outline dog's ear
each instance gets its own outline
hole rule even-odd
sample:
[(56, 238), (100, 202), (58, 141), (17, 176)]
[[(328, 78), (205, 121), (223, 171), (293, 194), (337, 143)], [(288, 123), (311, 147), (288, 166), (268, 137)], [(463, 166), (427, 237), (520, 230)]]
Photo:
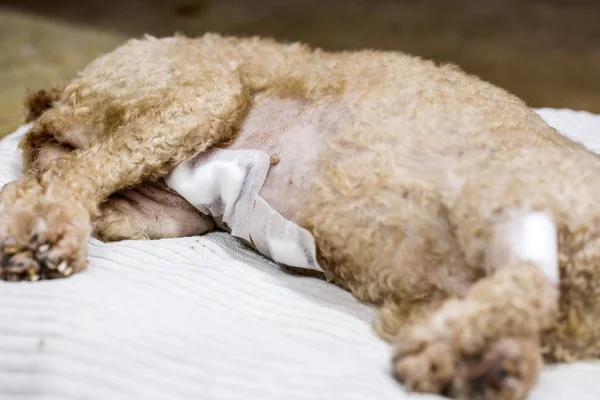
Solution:
[(58, 100), (63, 91), (63, 87), (53, 86), (52, 88), (35, 91), (31, 91), (26, 95), (25, 102), (25, 107), (26, 111), (25, 122), (30, 122), (35, 120), (41, 116), (44, 112), (52, 107), (54, 102)]

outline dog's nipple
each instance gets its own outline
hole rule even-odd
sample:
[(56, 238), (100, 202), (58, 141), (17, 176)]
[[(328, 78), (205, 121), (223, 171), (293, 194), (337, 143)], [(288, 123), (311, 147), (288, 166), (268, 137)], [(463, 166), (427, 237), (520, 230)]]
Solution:
[(274, 154), (270, 156), (270, 164), (271, 166), (276, 165), (280, 162), (280, 158), (278, 154)]

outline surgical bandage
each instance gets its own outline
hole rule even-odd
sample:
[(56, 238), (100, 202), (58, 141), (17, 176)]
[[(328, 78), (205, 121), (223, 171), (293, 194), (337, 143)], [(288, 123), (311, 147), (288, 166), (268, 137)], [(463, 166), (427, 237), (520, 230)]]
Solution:
[(231, 235), (244, 240), (262, 254), (281, 264), (292, 267), (305, 268), (322, 271), (316, 259), (316, 250), (314, 238), (308, 231), (289, 220), (273, 209), (259, 195), (267, 176), (270, 166), (270, 156), (260, 150), (233, 150), (213, 149), (199, 154), (179, 165), (166, 179), (167, 185), (178, 193), (203, 213), (213, 217), (218, 225), (229, 231)]

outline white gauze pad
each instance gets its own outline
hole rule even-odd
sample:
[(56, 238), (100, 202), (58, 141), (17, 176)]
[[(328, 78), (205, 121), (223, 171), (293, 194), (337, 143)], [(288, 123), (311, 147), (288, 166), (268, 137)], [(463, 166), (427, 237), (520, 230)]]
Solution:
[(550, 216), (541, 212), (522, 212), (497, 222), (494, 228), (494, 233), (488, 256), (493, 260), (497, 267), (521, 260), (531, 262), (538, 266), (545, 276), (554, 284), (558, 284), (560, 279), (558, 256), (557, 229), (554, 222)]
[(243, 239), (262, 254), (281, 264), (292, 267), (304, 268), (322, 271), (316, 260), (316, 248), (313, 236), (305, 229), (292, 222), (270, 207), (259, 195), (270, 167), (270, 157), (264, 152), (257, 150), (233, 150), (213, 149), (199, 154), (179, 165), (165, 180), (168, 186), (205, 214), (213, 217), (218, 225), (227, 230), (234, 236)]

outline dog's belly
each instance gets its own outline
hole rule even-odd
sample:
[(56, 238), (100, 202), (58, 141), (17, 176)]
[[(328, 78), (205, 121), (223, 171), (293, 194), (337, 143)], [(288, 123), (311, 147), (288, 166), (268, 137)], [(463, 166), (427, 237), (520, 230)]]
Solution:
[(300, 224), (312, 177), (318, 173), (318, 157), (326, 137), (335, 131), (337, 125), (348, 117), (342, 106), (331, 100), (324, 100), (317, 103), (305, 101), (301, 99), (283, 98), (272, 96), (257, 97), (242, 125), (235, 141), (224, 148), (232, 150), (249, 149), (260, 150), (271, 156), (271, 166), (264, 184), (259, 195), (275, 210), (291, 221)]

